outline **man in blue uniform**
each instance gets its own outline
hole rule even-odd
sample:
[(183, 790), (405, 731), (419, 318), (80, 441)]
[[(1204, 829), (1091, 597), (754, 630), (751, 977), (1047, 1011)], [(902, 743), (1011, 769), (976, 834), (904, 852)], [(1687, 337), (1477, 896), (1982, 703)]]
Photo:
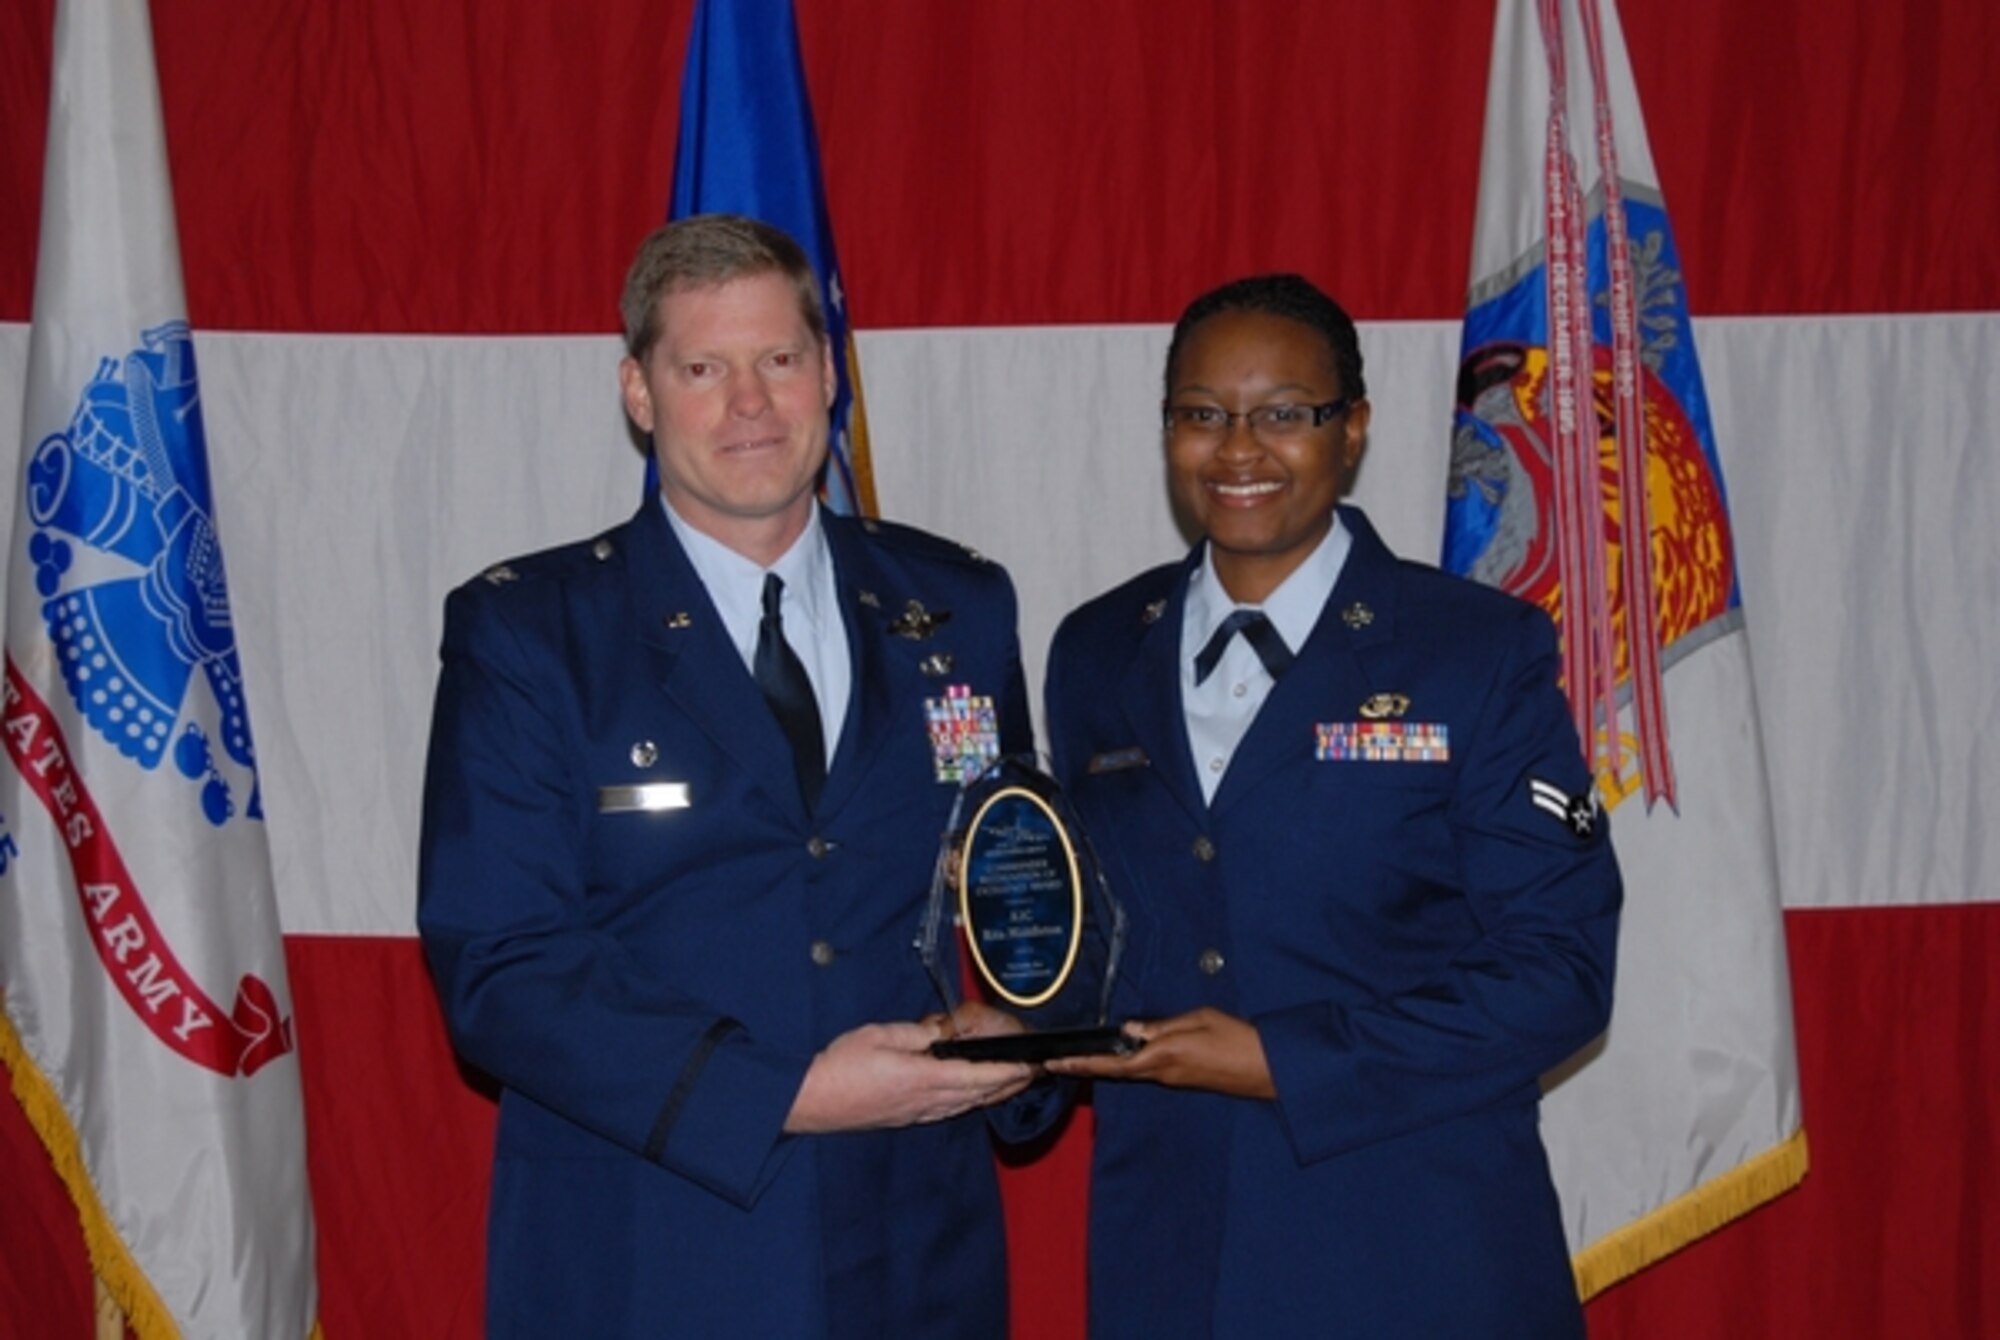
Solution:
[(1098, 1079), (1090, 1237), (1092, 1337), (1562, 1337), (1582, 1334), (1558, 1208), (1537, 1129), (1538, 1077), (1601, 1032), (1608, 1018), (1620, 880), (1557, 677), (1557, 642), (1551, 622), (1531, 605), (1392, 556), (1359, 511), (1338, 505), (1362, 453), (1370, 413), (1354, 324), (1331, 299), (1295, 275), (1230, 283), (1193, 303), (1176, 326), (1166, 368), (1165, 445), (1174, 500), (1205, 538), (1185, 561), (1146, 573), (1071, 614), (1052, 649), (1046, 703), (1056, 768), (1131, 916), (1119, 1006), (1146, 1045), (1135, 1056), (1051, 1062), (1050, 1069)]
[[(418, 922), (455, 1047), (502, 1086), (489, 1225), (488, 1333), (530, 1336), (1004, 1336), (1006, 1280), (999, 1204), (984, 1109), (1023, 1090), (1026, 1067), (934, 1059), (926, 1048), (948, 1028), (912, 945), (958, 779), (994, 756), (1031, 746), (1010, 582), (997, 566), (917, 531), (823, 513), (815, 499), (835, 381), (816, 281), (792, 239), (752, 220), (711, 215), (668, 225), (641, 247), (625, 286), (624, 406), (652, 442), (661, 486), (632, 519), (592, 540), (496, 566), (449, 597), (425, 799)], [(1035, 1123), (1025, 1099), (1001, 1111), (1020, 1135)], [(996, 1026), (969, 1012), (958, 1031)]]

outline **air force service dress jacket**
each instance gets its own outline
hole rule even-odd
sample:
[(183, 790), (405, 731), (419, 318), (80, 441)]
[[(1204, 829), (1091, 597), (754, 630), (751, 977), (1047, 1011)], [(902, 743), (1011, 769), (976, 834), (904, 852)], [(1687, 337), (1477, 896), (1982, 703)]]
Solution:
[[(914, 1019), (940, 1006), (913, 946), (956, 786), (936, 765), (925, 704), (961, 698), (960, 717), (989, 728), (983, 750), (1031, 748), (1012, 587), (1001, 568), (906, 527), (823, 515), (853, 666), (851, 701), (816, 812), (804, 809), (788, 744), (656, 501), (601, 538), (491, 568), (449, 597), (424, 805), (418, 925), (457, 1053), (502, 1084), (489, 1221), (487, 1324), (493, 1336), (1004, 1336), (1006, 1321), (1002, 1224), (986, 1116), (886, 1132), (790, 1138), (780, 1129), (815, 1051), (864, 1022)], [(1009, 1113), (1025, 1136), (1041, 1115), (1019, 1103)]]
[(1121, 1337), (1522, 1337), (1581, 1336), (1581, 1320), (1538, 1123), (1538, 1077), (1597, 1036), (1607, 1024), (1621, 883), (1558, 683), (1553, 625), (1527, 603), (1392, 556), (1358, 510), (1340, 509), (1354, 544), (1314, 631), (1258, 712), (1212, 799), (1204, 804), (1184, 727), (1179, 686), (1183, 600), (1198, 557), (1149, 572), (1072, 613), (1057, 631), (1046, 696), (1054, 764), (1129, 914), (1132, 931), (1115, 1007), (1120, 1017), (1158, 1018), (1208, 1005), (1254, 1022), (1278, 1093), (1273, 1103), (1142, 1084), (1099, 1083), (1089, 1239), (1093, 1340)]

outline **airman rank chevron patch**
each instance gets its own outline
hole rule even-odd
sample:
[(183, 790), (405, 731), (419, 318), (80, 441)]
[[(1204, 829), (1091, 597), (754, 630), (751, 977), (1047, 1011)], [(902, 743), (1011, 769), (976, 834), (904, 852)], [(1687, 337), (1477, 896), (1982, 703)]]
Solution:
[(1588, 841), (1595, 831), (1601, 807), (1594, 793), (1573, 796), (1553, 784), (1539, 778), (1529, 778), (1529, 788), (1531, 803), (1561, 821), (1579, 841)]

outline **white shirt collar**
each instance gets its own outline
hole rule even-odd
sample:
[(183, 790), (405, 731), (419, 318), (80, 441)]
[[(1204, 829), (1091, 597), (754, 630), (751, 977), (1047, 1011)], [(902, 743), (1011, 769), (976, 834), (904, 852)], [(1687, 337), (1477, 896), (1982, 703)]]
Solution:
[(783, 617), (795, 646), (824, 631), (829, 614), (824, 600), (833, 590), (830, 553), (816, 499), (805, 528), (790, 547), (767, 569), (685, 522), (662, 494), (660, 500), (671, 526), (736, 645), (748, 661), (754, 655), (765, 574), (774, 572), (784, 583)]
[(1183, 672), (1191, 678), (1193, 657), (1236, 608), (1261, 608), (1294, 654), (1298, 653), (1316, 625), (1338, 579), (1353, 540), (1335, 512), (1328, 532), (1314, 549), (1260, 605), (1239, 606), (1229, 596), (1214, 568), (1213, 546), (1205, 546), (1202, 563), (1191, 576), (1182, 624)]

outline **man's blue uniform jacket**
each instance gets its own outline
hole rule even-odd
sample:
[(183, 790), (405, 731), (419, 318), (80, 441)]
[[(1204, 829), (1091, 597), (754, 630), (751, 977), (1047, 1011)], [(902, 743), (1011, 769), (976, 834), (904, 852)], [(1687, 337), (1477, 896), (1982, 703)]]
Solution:
[(986, 1116), (888, 1132), (788, 1138), (781, 1128), (813, 1054), (837, 1035), (866, 1022), (914, 1019), (940, 1006), (913, 946), (956, 787), (935, 768), (925, 706), (957, 686), (990, 703), (1004, 750), (1031, 748), (1011, 585), (1001, 568), (908, 528), (824, 516), (853, 663), (852, 698), (816, 814), (804, 811), (787, 742), (654, 499), (630, 522), (597, 539), (498, 566), (450, 596), (425, 795), (418, 925), (458, 1054), (503, 1085), (489, 1223), (488, 1333), (530, 1336), (1003, 1336), (1006, 1263)]
[(1529, 604), (1392, 556), (1357, 510), (1341, 509), (1354, 544), (1316, 628), (1258, 713), (1212, 801), (1204, 804), (1187, 743), (1179, 690), (1183, 599), (1198, 556), (1147, 573), (1074, 612), (1057, 632), (1046, 694), (1054, 762), (1132, 923), (1115, 1009), (1121, 1017), (1161, 1018), (1207, 1004), (1257, 1026), (1278, 1096), (1270, 1103), (1142, 1084), (1099, 1083), (1091, 1206), (1092, 1337), (1556, 1337), (1581, 1334), (1580, 1313), (1538, 1125), (1538, 1077), (1602, 1032), (1610, 1004), (1620, 880), (1558, 681), (1553, 625)]

